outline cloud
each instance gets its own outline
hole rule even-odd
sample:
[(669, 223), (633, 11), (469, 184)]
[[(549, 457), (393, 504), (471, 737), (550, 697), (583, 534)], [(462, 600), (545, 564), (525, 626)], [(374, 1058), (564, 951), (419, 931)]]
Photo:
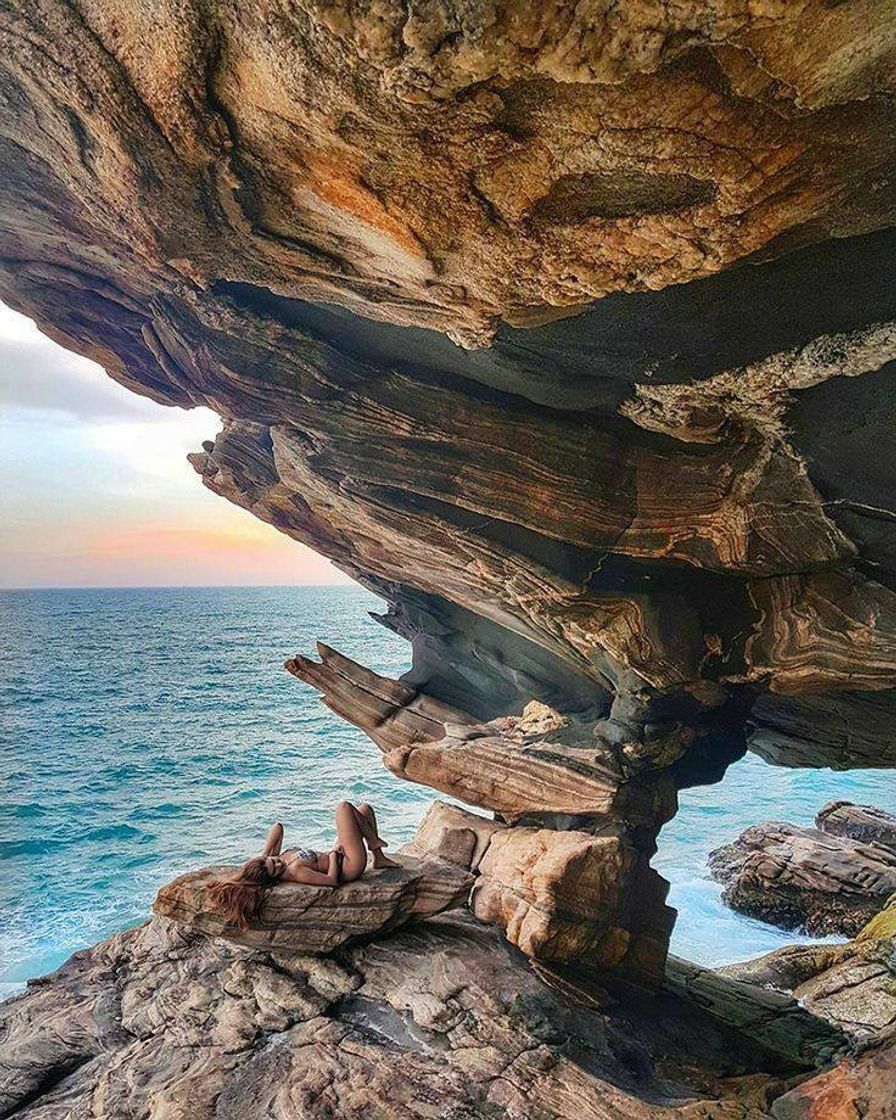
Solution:
[(41, 334), (33, 322), (0, 304), (0, 405), (9, 419), (12, 412), (24, 413), (21, 419), (29, 419), (29, 413), (54, 413), (59, 423), (67, 420), (91, 423), (130, 420), (151, 420), (165, 417), (169, 410), (133, 393), (112, 381), (96, 363), (65, 350)]
[(0, 467), (5, 484), (0, 490), (0, 587), (340, 583), (350, 582), (323, 558), (204, 488), (185, 457), (218, 429), (220, 419), (205, 407), (189, 411), (161, 406), (114, 384), (97, 364), (68, 352), (40, 334), (33, 322), (0, 304)]

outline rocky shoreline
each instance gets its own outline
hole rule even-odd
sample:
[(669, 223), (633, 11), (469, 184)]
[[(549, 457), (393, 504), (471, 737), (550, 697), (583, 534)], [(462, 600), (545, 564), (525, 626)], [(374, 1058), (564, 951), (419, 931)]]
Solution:
[(857, 935), (896, 893), (896, 818), (872, 807), (835, 802), (824, 807), (816, 818), (817, 828), (800, 828), (786, 823), (769, 822), (746, 829), (735, 842), (711, 852), (708, 863), (711, 875), (724, 885), (723, 900), (735, 910), (786, 929), (800, 930), (816, 936), (831, 934)]
[(273, 1116), (357, 1120), (432, 1117), (567, 1120), (572, 1111), (591, 1120), (674, 1120), (791, 1120), (809, 1102), (836, 1091), (838, 1104), (818, 1115), (835, 1120), (850, 1117), (848, 1100), (878, 1101), (861, 1114), (871, 1120), (884, 1120), (893, 1067), (892, 1039), (896, 1006), (883, 961), (894, 956), (894, 935), (819, 951), (807, 946), (716, 972), (673, 961), (667, 987), (654, 993), (614, 978), (540, 965), (535, 968), (494, 929), (458, 910), (322, 957), (246, 948), (159, 917), (74, 956), (52, 976), (30, 983), (27, 992), (0, 1006), (0, 1033), (5, 1058), (0, 1089), (0, 1114), (47, 1120), (75, 1116), (242, 1120)]
[[(377, 619), (410, 642), (412, 669), (393, 681), (323, 645), (289, 659), (288, 670), (371, 738), (389, 770), (496, 816), (452, 831), (473, 915), (422, 917), (454, 896), (412, 869), (368, 883), (381, 908), (373, 925), (345, 912), (347, 939), (304, 899), (276, 897), (285, 938), (333, 956), (230, 943), (202, 907), (202, 880), (181, 881), (160, 903), (220, 935), (213, 939), (159, 917), (86, 952), (3, 1008), (6, 1108), (37, 1118), (455, 1120), (671, 1120), (890, 1120), (893, 1052), (884, 1031), (809, 1079), (800, 1032), (782, 1057), (749, 1037), (769, 1022), (806, 1025), (795, 998), (682, 968), (678, 995), (663, 988), (673, 915), (651, 860), (682, 789), (717, 782), (748, 749), (783, 767), (896, 767), (896, 517), (894, 507), (896, 332), (896, 23), (889, 0), (571, 4), (229, 0), (9, 0), (0, 14), (0, 297), (64, 346), (98, 362), (121, 384), (166, 406), (212, 408), (223, 426), (189, 457), (203, 485), (325, 556), (387, 604)], [(752, 836), (721, 862), (745, 892), (775, 880), (778, 919), (856, 929), (883, 903), (894, 865), (869, 820), (849, 823), (867, 836), (804, 835), (786, 824)]]
[[(802, 1120), (808, 1107), (824, 1120), (853, 1120), (849, 1102), (862, 1100), (862, 1118), (885, 1120), (896, 1038), (896, 896), (853, 941), (838, 945), (795, 945), (751, 961), (710, 970), (670, 956), (660, 987), (635, 983), (592, 952), (569, 952), (569, 939), (532, 941), (521, 929), (568, 923), (575, 908), (554, 910), (564, 890), (585, 889), (588, 880), (567, 870), (545, 894), (527, 896), (523, 884), (500, 884), (488, 855), (496, 840), (517, 831), (453, 806), (435, 803), (394, 869), (374, 872), (336, 891), (285, 884), (273, 890), (260, 917), (246, 932), (228, 928), (203, 902), (212, 872), (191, 873), (159, 891), (152, 920), (72, 957), (61, 969), (0, 1006), (0, 1115), (48, 1120), (76, 1116), (240, 1120), (267, 1117), (409, 1120), (420, 1117), (568, 1120), (571, 1108), (590, 1119)], [(886, 816), (839, 805), (841, 820), (873, 819), (879, 835)], [(504, 892), (516, 899), (507, 913)], [(594, 917), (586, 896), (580, 908)]]

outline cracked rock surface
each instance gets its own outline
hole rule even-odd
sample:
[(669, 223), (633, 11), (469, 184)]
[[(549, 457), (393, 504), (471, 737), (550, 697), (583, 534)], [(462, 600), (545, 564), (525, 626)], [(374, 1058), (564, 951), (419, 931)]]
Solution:
[(330, 958), (253, 950), (203, 936), (159, 918), (76, 955), (58, 972), (0, 1007), (0, 1032), (5, 1058), (0, 1097), (2, 1112), (46, 1120), (71, 1116), (233, 1118), (460, 1118), (498, 1117), (526, 1120), (534, 1115), (556, 1120), (575, 1114), (601, 1120), (635, 1117), (641, 1120), (761, 1120), (767, 1103), (790, 1085), (797, 1067), (670, 995), (663, 997), (661, 1020), (652, 1017), (637, 991), (616, 998), (599, 988), (572, 987), (559, 977), (528, 972), (497, 934), (463, 919), (439, 919)]
[[(896, 766), (896, 289), (891, 280), (896, 241), (896, 25), (892, 0), (732, 0), (566, 4), (237, 0), (12, 0), (0, 10), (0, 296), (63, 345), (98, 361), (118, 382), (163, 404), (215, 409), (223, 429), (190, 458), (204, 485), (325, 555), (387, 603), (380, 620), (412, 643), (413, 669), (396, 683), (321, 649), (320, 663), (301, 652), (289, 665), (373, 739), (393, 773), (468, 797), (512, 829), (584, 834), (613, 850), (632, 943), (651, 947), (620, 962), (642, 980), (659, 978), (668, 937), (660, 885), (645, 870), (680, 787), (716, 781), (749, 748), (779, 766)], [(411, 1055), (421, 1098), (343, 1021), (282, 1013), (296, 1047), (271, 1047), (243, 1070), (236, 1040), (190, 1072), (199, 1095), (219, 1083), (218, 1114), (237, 1115), (259, 1093), (274, 1112), (312, 1115), (309, 1093), (346, 1115), (371, 1092), (416, 1116), (438, 1098), (431, 1056)], [(60, 1057), (38, 1065), (23, 1099), (62, 1115), (70, 1078), (91, 1080), (92, 1108), (115, 1114), (129, 1076), (148, 1078), (154, 1042), (138, 1030), (122, 1056), (95, 1041), (118, 1021), (100, 1014), (46, 1042)], [(624, 1099), (544, 1070), (539, 1047), (526, 1047), (488, 1077), (454, 1069), (458, 1117), (483, 1104), (508, 1116), (535, 1092), (550, 1115), (649, 1115), (652, 1089)], [(674, 1105), (697, 1116), (744, 1114), (769, 1095), (755, 1082), (754, 1103)], [(227, 1002), (207, 1027), (246, 1038), (247, 1020)], [(503, 891), (488, 904), (509, 929), (532, 930)], [(162, 1055), (184, 1070), (176, 1015)], [(500, 873), (533, 900), (522, 862)], [(188, 999), (213, 1001), (206, 973)]]

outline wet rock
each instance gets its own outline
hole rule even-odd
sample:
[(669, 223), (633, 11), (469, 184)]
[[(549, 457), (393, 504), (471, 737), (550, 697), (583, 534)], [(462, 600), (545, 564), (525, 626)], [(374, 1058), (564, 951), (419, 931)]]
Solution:
[(872, 919), (853, 940), (844, 944), (794, 945), (777, 950), (756, 959), (726, 966), (718, 970), (721, 975), (791, 993), (805, 1010), (841, 1028), (855, 1038), (866, 1042), (896, 1029), (896, 899), (894, 895), (887, 907)]
[(734, 843), (710, 853), (709, 866), (713, 877), (724, 884), (723, 900), (735, 910), (788, 929), (803, 929), (812, 934), (856, 934), (881, 909), (896, 890), (896, 852), (889, 848), (778, 822), (769, 822), (746, 829)]
[(896, 851), (896, 817), (876, 807), (859, 805), (846, 801), (833, 801), (824, 807), (816, 816), (816, 825), (821, 831), (833, 835), (845, 837), (862, 842), (868, 842), (882, 845)]

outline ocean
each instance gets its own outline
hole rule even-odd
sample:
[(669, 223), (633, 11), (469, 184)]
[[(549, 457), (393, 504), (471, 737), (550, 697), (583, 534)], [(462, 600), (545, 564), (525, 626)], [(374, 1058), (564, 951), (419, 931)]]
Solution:
[[(145, 919), (157, 887), (187, 869), (213, 862), (239, 861), (258, 849), (271, 820), (284, 820), (288, 842), (324, 847), (331, 840), (332, 807), (342, 798), (372, 802), (393, 848), (408, 840), (435, 792), (395, 779), (382, 765), (375, 745), (324, 707), (316, 693), (284, 672), (282, 662), (296, 652), (313, 653), (318, 638), (382, 673), (396, 676), (408, 667), (409, 645), (368, 618), (383, 603), (357, 587), (0, 591), (3, 804), (0, 849), (0, 999), (58, 966), (73, 952)], [(750, 757), (730, 769), (722, 785), (683, 791), (679, 816), (662, 832), (655, 865), (672, 883), (670, 902), (680, 910), (672, 951), (710, 965), (749, 957), (795, 940), (793, 936), (726, 910), (705, 870), (706, 853), (760, 820), (780, 819), (806, 825), (830, 798), (847, 798), (896, 811), (896, 784), (890, 771), (841, 772), (781, 770)]]

